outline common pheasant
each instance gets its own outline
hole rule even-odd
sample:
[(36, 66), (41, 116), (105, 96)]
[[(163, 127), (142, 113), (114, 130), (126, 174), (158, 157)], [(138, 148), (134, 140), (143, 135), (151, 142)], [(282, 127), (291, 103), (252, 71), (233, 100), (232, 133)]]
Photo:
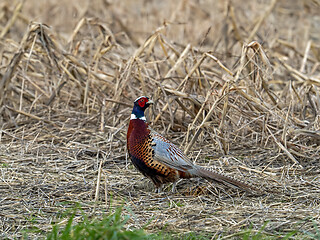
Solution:
[(127, 133), (127, 149), (131, 160), (134, 165), (142, 174), (150, 179), (154, 184), (159, 193), (163, 184), (168, 183), (174, 183), (173, 188), (173, 192), (177, 180), (181, 178), (187, 178), (200, 177), (222, 183), (223, 184), (233, 186), (249, 192), (262, 192), (254, 187), (236, 179), (194, 164), (180, 149), (164, 137), (149, 127), (143, 112), (154, 102), (147, 97), (141, 96), (135, 100)]

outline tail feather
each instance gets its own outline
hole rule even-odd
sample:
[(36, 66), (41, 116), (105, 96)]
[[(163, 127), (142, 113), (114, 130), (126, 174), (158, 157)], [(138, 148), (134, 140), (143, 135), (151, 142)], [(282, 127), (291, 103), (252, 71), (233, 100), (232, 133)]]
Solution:
[(250, 193), (254, 192), (263, 193), (263, 192), (255, 187), (241, 181), (225, 175), (219, 173), (209, 169), (201, 167), (202, 168), (197, 168), (195, 175), (202, 177), (208, 180), (212, 180), (226, 185), (230, 185), (234, 187), (239, 188), (246, 191)]

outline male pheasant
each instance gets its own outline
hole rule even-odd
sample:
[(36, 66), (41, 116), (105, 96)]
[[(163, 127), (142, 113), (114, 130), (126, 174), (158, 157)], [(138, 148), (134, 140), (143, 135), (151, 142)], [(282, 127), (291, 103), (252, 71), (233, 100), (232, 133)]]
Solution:
[(185, 178), (200, 177), (236, 187), (249, 192), (262, 192), (259, 190), (243, 182), (216, 172), (194, 164), (180, 149), (164, 137), (149, 127), (145, 117), (144, 112), (153, 102), (148, 97), (142, 96), (135, 100), (127, 133), (127, 149), (132, 162), (137, 169), (145, 176), (149, 178), (154, 183), (159, 193), (163, 184), (172, 182), (174, 183), (173, 190), (175, 186), (176, 181), (181, 178)]

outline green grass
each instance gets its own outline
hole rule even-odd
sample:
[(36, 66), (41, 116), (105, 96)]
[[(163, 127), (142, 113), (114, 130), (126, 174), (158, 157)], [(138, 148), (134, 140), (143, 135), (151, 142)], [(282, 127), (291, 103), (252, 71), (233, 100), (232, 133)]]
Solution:
[(82, 219), (80, 222), (74, 223), (75, 216), (77, 211), (74, 212), (70, 217), (66, 225), (62, 228), (57, 225), (54, 225), (52, 231), (47, 235), (46, 240), (53, 240), (60, 239), (62, 240), (101, 239), (157, 239), (155, 235), (146, 233), (143, 228), (141, 229), (126, 229), (126, 224), (130, 217), (129, 215), (123, 217), (122, 211), (122, 207), (118, 207), (114, 213), (105, 216), (101, 219), (89, 219), (88, 216), (81, 211)]
[(304, 232), (306, 236), (307, 235), (310, 239), (315, 239), (320, 240), (320, 231), (318, 226), (316, 222), (314, 221), (313, 220), (314, 230), (315, 232), (314, 233), (312, 232), (306, 231)]
[[(78, 204), (71, 212), (70, 210), (60, 214), (60, 217), (64, 218), (66, 216), (70, 215), (67, 222), (63, 227), (58, 224), (53, 225), (52, 230), (41, 238), (43, 239), (52, 240), (80, 240), (84, 239), (93, 240), (99, 239), (118, 240), (126, 240), (145, 239), (156, 240), (165, 239), (172, 240), (170, 239), (203, 240), (212, 239), (205, 236), (207, 235), (194, 232), (180, 235), (168, 233), (161, 231), (157, 233), (147, 233), (144, 228), (149, 224), (147, 223), (145, 227), (128, 229), (126, 227), (128, 220), (133, 219), (132, 215), (124, 215), (122, 206), (117, 208), (114, 212), (104, 216), (100, 219), (96, 218), (91, 218), (81, 210)], [(34, 233), (42, 233), (37, 227), (30, 229), (24, 235), (24, 239), (31, 239), (27, 234)], [(81, 218), (81, 221), (74, 221), (77, 219)]]
[[(52, 226), (52, 230), (48, 233), (44, 234), (40, 239), (55, 240), (78, 240), (85, 239), (92, 240), (101, 239), (120, 240), (125, 239), (129, 240), (142, 239), (148, 239), (152, 240), (163, 239), (174, 240), (172, 239), (195, 240), (205, 240), (212, 239), (212, 234), (207, 233), (195, 232), (178, 234), (176, 233), (169, 233), (164, 230), (157, 233), (147, 233), (144, 228), (148, 225), (141, 228), (136, 228), (128, 229), (127, 226), (128, 221), (134, 219), (131, 214), (125, 215), (122, 206), (117, 208), (111, 213), (100, 218), (91, 218), (83, 212), (79, 205), (72, 210), (61, 215), (61, 217), (70, 215), (66, 224), (63, 226), (56, 224)], [(275, 239), (279, 240), (296, 239), (309, 239), (320, 240), (320, 232), (317, 223), (313, 222), (314, 225), (313, 232), (309, 232), (296, 230), (290, 232), (277, 235), (271, 234), (264, 230), (269, 222), (267, 222), (258, 230), (256, 230), (251, 227), (230, 235), (220, 236), (220, 239), (258, 240), (268, 240)], [(30, 231), (24, 233), (24, 239), (31, 239), (28, 234), (37, 232), (41, 233), (38, 228), (34, 229), (29, 229)]]
[(297, 232), (296, 230), (288, 233), (284, 235), (285, 234), (280, 234), (285, 236), (283, 236), (283, 237), (279, 235), (280, 236), (276, 236), (269, 234), (265, 233), (264, 230), (266, 227), (268, 223), (269, 222), (265, 222), (263, 226), (257, 231), (255, 231), (251, 228), (244, 230), (238, 233), (234, 234), (234, 237), (238, 236), (238, 237), (234, 239), (249, 240), (268, 240), (275, 239), (284, 240), (291, 239)]
[[(223, 239), (229, 239), (250, 240), (281, 240), (296, 239), (307, 240), (305, 239), (314, 240), (320, 240), (320, 232), (318, 227), (315, 221), (313, 221), (314, 227), (314, 232), (300, 231), (299, 232), (299, 228), (297, 225), (297, 230), (294, 230), (290, 232), (286, 233), (271, 234), (266, 231), (264, 231), (268, 223), (269, 222), (265, 222), (264, 224), (258, 231), (253, 229), (252, 227), (248, 228), (244, 230), (222, 238)], [(309, 221), (307, 218), (305, 221)]]

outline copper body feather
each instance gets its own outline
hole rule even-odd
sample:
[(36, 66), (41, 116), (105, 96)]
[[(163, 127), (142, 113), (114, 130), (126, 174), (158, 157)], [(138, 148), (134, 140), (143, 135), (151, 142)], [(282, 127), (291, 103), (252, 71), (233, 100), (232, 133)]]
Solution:
[(151, 147), (155, 144), (154, 143), (146, 122), (138, 119), (130, 120), (127, 137), (127, 147), (129, 154), (130, 159), (134, 165), (142, 174), (151, 179), (157, 188), (161, 187), (162, 184), (177, 181), (181, 176), (182, 178), (184, 174), (175, 169), (168, 167), (167, 165), (154, 159), (155, 150)]

